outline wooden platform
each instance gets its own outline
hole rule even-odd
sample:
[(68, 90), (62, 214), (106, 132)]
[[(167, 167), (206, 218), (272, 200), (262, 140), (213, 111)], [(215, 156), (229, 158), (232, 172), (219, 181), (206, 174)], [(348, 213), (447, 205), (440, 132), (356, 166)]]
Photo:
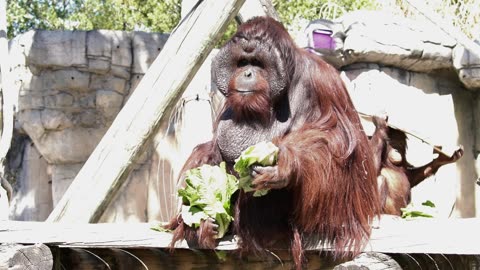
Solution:
[[(51, 248), (56, 269), (210, 269), (214, 268), (225, 269), (289, 269), (292, 265), (291, 258), (287, 250), (272, 250), (270, 258), (262, 260), (253, 256), (240, 261), (235, 254), (236, 242), (232, 239), (221, 241), (216, 251), (196, 249), (185, 242), (181, 242), (172, 254), (168, 249), (171, 238), (169, 233), (153, 231), (152, 224), (139, 223), (119, 224), (74, 224), (6, 221), (0, 223), (0, 244), (28, 244), (43, 243)], [(480, 269), (480, 234), (476, 232), (480, 227), (480, 219), (428, 219), (408, 221), (386, 216), (374, 225), (371, 239), (364, 251), (385, 254), (394, 259), (402, 267), (386, 269)], [(307, 248), (308, 269), (330, 269), (342, 262), (335, 262), (328, 258), (328, 252), (319, 252), (325, 248), (312, 246)], [(336, 269), (347, 269), (338, 265)]]

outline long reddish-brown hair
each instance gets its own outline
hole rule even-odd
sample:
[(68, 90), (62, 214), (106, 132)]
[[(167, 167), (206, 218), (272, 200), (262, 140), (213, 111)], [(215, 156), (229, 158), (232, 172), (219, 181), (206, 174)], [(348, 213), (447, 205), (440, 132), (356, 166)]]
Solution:
[[(263, 210), (258, 210), (259, 205), (264, 205), (256, 198), (252, 198), (247, 194), (240, 194), (237, 210), (236, 230), (241, 237), (243, 246), (250, 250), (268, 245), (279, 231), (285, 230), (293, 242), (291, 246), (296, 257), (301, 258), (302, 244), (298, 242), (306, 235), (317, 235), (320, 242), (333, 245), (335, 256), (342, 257), (359, 253), (369, 238), (371, 221), (380, 211), (376, 179), (377, 174), (368, 140), (363, 130), (356, 110), (337, 70), (319, 58), (297, 47), (282, 26), (272, 19), (256, 18), (239, 28), (240, 35), (252, 38), (260, 36), (264, 42), (272, 42), (281, 53), (279, 62), (287, 63), (284, 69), (290, 72), (288, 91), (292, 121), (292, 129), (272, 141), (280, 148), (278, 162), (280, 178), (289, 178), (288, 189), (278, 191), (269, 198), (262, 199), (273, 201)], [(278, 221), (278, 217), (288, 218), (288, 223), (283, 226), (276, 224), (273, 229), (267, 225), (269, 219)]]
[[(354, 256), (362, 250), (370, 235), (372, 219), (379, 214), (380, 210), (376, 180), (377, 174), (371, 149), (354, 106), (337, 70), (318, 57), (297, 47), (283, 26), (272, 18), (257, 17), (240, 26), (237, 33), (221, 53), (220, 61), (231, 63), (236, 56), (235, 38), (243, 38), (247, 40), (257, 40), (263, 45), (262, 50), (271, 53), (270, 60), (275, 62), (275, 70), (270, 70), (266, 73), (268, 85), (262, 83), (257, 87), (265, 92), (260, 100), (245, 100), (238, 96), (227, 93), (233, 70), (217, 69), (217, 86), (227, 97), (227, 102), (217, 121), (217, 126), (228, 113), (235, 112), (233, 119), (239, 125), (250, 125), (254, 117), (262, 119), (263, 129), (272, 129), (269, 134), (275, 134), (272, 140), (279, 148), (277, 178), (289, 180), (286, 188), (272, 190), (264, 197), (253, 197), (251, 193), (240, 191), (234, 205), (235, 216), (233, 230), (240, 238), (240, 252), (259, 252), (285, 244), (291, 249), (298, 269), (303, 263), (303, 251), (306, 245), (331, 245), (335, 257)], [(183, 169), (204, 164), (218, 164), (223, 158), (216, 143), (220, 130), (216, 127), (213, 141), (196, 148)], [(275, 131), (274, 118), (278, 104), (287, 105), (289, 126), (285, 129)], [(181, 228), (175, 231), (176, 239), (191, 235)], [(198, 231), (195, 236), (199, 243), (208, 243), (202, 237)], [(283, 80), (271, 82), (268, 78), (273, 74)], [(265, 181), (274, 180), (272, 175), (264, 174)]]

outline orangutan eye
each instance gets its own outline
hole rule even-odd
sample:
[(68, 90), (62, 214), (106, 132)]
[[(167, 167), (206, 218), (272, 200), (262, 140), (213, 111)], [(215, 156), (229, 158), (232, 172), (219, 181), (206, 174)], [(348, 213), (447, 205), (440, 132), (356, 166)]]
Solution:
[(239, 62), (238, 60), (237, 67), (243, 67), (248, 65), (250, 63), (245, 59), (241, 59)]
[(251, 65), (254, 66), (258, 67), (263, 69), (264, 67), (263, 63), (257, 59), (254, 59), (250, 61)]

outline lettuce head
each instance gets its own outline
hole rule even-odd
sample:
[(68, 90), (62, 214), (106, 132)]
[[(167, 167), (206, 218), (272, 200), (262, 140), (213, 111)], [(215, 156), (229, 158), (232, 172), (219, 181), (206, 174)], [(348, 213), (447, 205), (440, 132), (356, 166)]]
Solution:
[[(255, 190), (252, 186), (252, 178), (250, 175), (250, 169), (252, 165), (269, 166), (275, 165), (277, 161), (278, 153), (278, 147), (271, 142), (264, 141), (249, 147), (241, 153), (240, 157), (235, 160), (234, 170), (239, 174), (239, 188), (243, 189), (246, 192), (250, 192)], [(254, 196), (259, 197), (267, 194), (270, 189), (264, 189), (262, 190), (258, 190), (254, 192)]]
[(200, 167), (192, 169), (186, 172), (185, 183), (185, 187), (178, 190), (178, 194), (182, 199), (183, 203), (181, 211), (181, 215), (184, 222), (189, 226), (195, 228), (199, 226), (201, 221), (210, 218), (214, 219), (218, 226), (218, 232), (217, 239), (224, 236), (230, 223), (233, 219), (230, 201), (232, 195), (238, 188), (238, 181), (235, 176), (226, 173), (225, 163), (223, 162), (218, 166), (204, 165)]

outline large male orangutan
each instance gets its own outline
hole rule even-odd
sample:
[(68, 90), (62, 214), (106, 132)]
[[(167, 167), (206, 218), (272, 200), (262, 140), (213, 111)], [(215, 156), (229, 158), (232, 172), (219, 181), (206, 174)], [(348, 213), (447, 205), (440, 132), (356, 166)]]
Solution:
[[(337, 71), (331, 66), (316, 56), (297, 47), (283, 26), (272, 18), (257, 17), (240, 26), (237, 33), (220, 51), (214, 60), (212, 70), (213, 81), (226, 98), (226, 103), (217, 121), (212, 141), (197, 146), (184, 166), (184, 171), (205, 164), (217, 165), (224, 160), (233, 174), (232, 166), (243, 150), (262, 141), (272, 141), (279, 149), (277, 165), (269, 167), (256, 166), (251, 172), (254, 186), (259, 189), (273, 189), (264, 197), (253, 197), (251, 193), (240, 191), (234, 202), (234, 213), (233, 233), (239, 236), (240, 251), (257, 252), (270, 248), (274, 245), (287, 244), (291, 249), (298, 268), (302, 262), (302, 254), (307, 235), (317, 235), (320, 243), (333, 246), (335, 256), (342, 257), (353, 255), (361, 251), (371, 232), (370, 223), (380, 212), (375, 166), (369, 141), (364, 133), (357, 113)], [(169, 225), (174, 231), (174, 242), (180, 239), (195, 241), (202, 247), (211, 248), (215, 246), (216, 224), (211, 220), (205, 220), (196, 231), (185, 225), (178, 214)]]

